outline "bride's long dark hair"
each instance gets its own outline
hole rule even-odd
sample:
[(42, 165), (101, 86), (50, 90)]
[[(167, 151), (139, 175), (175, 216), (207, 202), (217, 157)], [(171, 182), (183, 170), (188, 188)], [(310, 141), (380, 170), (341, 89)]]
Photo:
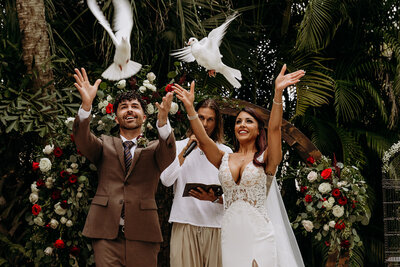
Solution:
[[(264, 127), (264, 122), (261, 117), (256, 111), (256, 110), (250, 107), (245, 107), (240, 110), (240, 111), (236, 117), (235, 122), (237, 117), (241, 112), (245, 112), (251, 115), (251, 116), (255, 118), (258, 123), (258, 126), (259, 134), (256, 139), (255, 144), (257, 150), (255, 154), (254, 153), (253, 164), (256, 166), (264, 167), (264, 169), (266, 165), (265, 161), (264, 164), (256, 159), (266, 150), (267, 146), (266, 131)], [(240, 145), (235, 134), (234, 143), (235, 147), (235, 151), (238, 151)]]

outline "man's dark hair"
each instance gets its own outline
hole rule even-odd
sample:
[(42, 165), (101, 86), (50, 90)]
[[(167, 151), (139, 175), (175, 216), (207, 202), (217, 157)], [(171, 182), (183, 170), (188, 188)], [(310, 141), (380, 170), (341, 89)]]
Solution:
[(146, 104), (144, 100), (142, 99), (140, 95), (133, 91), (129, 91), (127, 92), (123, 92), (117, 95), (114, 102), (113, 109), (115, 113), (116, 114), (117, 114), (117, 110), (120, 103), (124, 101), (126, 101), (137, 100), (139, 103), (145, 115), (146, 113)]
[[(195, 106), (195, 110), (197, 111), (201, 108), (208, 108), (212, 109), (215, 113), (215, 127), (212, 133), (211, 134), (210, 138), (215, 142), (223, 143), (224, 141), (224, 137), (223, 122), (222, 115), (218, 106), (218, 105), (214, 99), (206, 99), (201, 101)], [(187, 136), (190, 137), (193, 133), (191, 129), (188, 129)]]

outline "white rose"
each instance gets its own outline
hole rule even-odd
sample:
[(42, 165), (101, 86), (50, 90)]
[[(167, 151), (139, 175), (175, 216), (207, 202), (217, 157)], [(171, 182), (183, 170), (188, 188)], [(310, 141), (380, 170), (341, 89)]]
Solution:
[(71, 126), (74, 121), (76, 119), (73, 117), (68, 117), (65, 121), (65, 123), (67, 126), (71, 124)]
[(140, 92), (143, 93), (148, 89), (144, 86), (140, 86), (139, 89)]
[(110, 103), (106, 100), (104, 100), (103, 103), (104, 107), (105, 107)]
[(72, 174), (73, 172), (74, 171), (70, 168), (67, 168), (66, 171), (68, 174)]
[(153, 128), (153, 127), (150, 123), (149, 121), (146, 126), (148, 130), (152, 130)]
[(330, 210), (332, 207), (333, 205), (334, 204), (328, 201), (324, 201), (323, 204), (324, 207), (328, 210)]
[(318, 188), (319, 192), (321, 192), (323, 194), (327, 193), (331, 191), (331, 185), (328, 183), (321, 183)]
[(336, 205), (332, 208), (332, 212), (334, 216), (339, 218), (339, 217), (343, 216), (344, 212), (344, 207), (337, 205)]
[(59, 223), (57, 220), (53, 219), (52, 218), (49, 224), (52, 229), (56, 229), (58, 227)]
[(64, 224), (67, 222), (67, 219), (64, 217), (61, 217), (60, 221), (63, 225)]
[(58, 203), (54, 205), (54, 209), (55, 213), (61, 216), (66, 214), (67, 210), (62, 208), (60, 202), (58, 202)]
[(174, 102), (172, 102), (171, 105), (169, 113), (173, 115), (176, 114), (179, 108), (178, 104)]
[(316, 172), (312, 171), (308, 174), (307, 179), (311, 182), (312, 182), (316, 180), (318, 176), (318, 174)]
[(340, 181), (342, 182), (338, 182), (337, 185), (340, 189), (341, 187), (347, 185), (347, 181)]
[(151, 90), (155, 92), (156, 91), (156, 87), (152, 84), (148, 83), (143, 83), (143, 86), (147, 87), (146, 88)]
[(44, 149), (43, 148), (43, 153), (48, 155), (52, 153), (54, 149), (54, 145), (46, 145)]
[(44, 250), (44, 253), (47, 255), (52, 255), (53, 249), (54, 248), (48, 247)]
[(42, 172), (46, 172), (50, 170), (52, 165), (50, 160), (47, 158), (41, 158), (39, 164), (40, 169)]
[(149, 115), (153, 114), (155, 110), (153, 105), (151, 103), (147, 105), (146, 110)]
[(39, 192), (39, 188), (38, 190), (37, 186), (35, 181), (32, 185), (31, 183), (31, 191), (34, 192)]
[(327, 231), (329, 230), (329, 225), (325, 224), (323, 227), (324, 230)]
[(78, 168), (78, 164), (77, 163), (73, 163), (70, 165), (72, 169), (77, 169)]
[(333, 204), (334, 202), (335, 204), (335, 199), (333, 197), (329, 197), (328, 200), (328, 202)]
[(83, 192), (78, 192), (76, 196), (77, 198), (81, 198), (83, 194), (81, 193)]
[(111, 102), (113, 98), (111, 97), (113, 96), (108, 95), (106, 99), (108, 102)]
[(105, 107), (103, 103), (101, 102), (99, 102), (98, 105), (98, 109), (103, 109)]
[(146, 76), (149, 81), (152, 82), (156, 79), (156, 75), (152, 72), (149, 72)]
[(303, 220), (302, 223), (302, 224), (306, 231), (311, 232), (312, 232), (312, 231), (314, 227), (313, 223), (311, 221), (307, 220)]
[(45, 184), (46, 188), (51, 189), (53, 186), (54, 179), (51, 177), (47, 177), (49, 178), (46, 178)]
[(73, 224), (74, 223), (70, 220), (69, 219), (66, 223), (67, 228), (68, 227), (71, 227)]
[(38, 216), (33, 219), (34, 223), (40, 226), (43, 226), (45, 224), (42, 218), (43, 217)]
[(336, 222), (334, 221), (330, 221), (329, 224), (330, 227), (333, 228), (335, 227)]
[(34, 193), (31, 193), (29, 197), (29, 201), (33, 204), (34, 204), (39, 200), (39, 196), (38, 196), (37, 192), (32, 192)]
[(150, 84), (150, 81), (148, 80), (144, 80), (143, 83), (143, 85)]
[(98, 122), (98, 125), (102, 125), (103, 123), (102, 119), (101, 121), (100, 119)]
[(120, 80), (117, 84), (117, 88), (122, 89), (126, 87), (126, 80), (124, 79), (122, 80)]

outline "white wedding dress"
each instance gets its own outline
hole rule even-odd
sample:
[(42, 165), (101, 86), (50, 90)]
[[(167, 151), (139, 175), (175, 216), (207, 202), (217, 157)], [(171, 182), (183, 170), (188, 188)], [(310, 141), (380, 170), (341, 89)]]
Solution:
[(262, 167), (257, 167), (251, 162), (245, 167), (239, 184), (236, 184), (232, 177), (228, 162), (229, 154), (225, 152), (219, 170), (219, 179), (223, 188), (224, 196), (224, 205), (225, 211), (222, 222), (221, 242), (222, 248), (222, 259), (223, 267), (250, 267), (254, 266), (263, 267), (271, 267), (304, 266), (298, 246), (289, 222), (277, 184), (273, 176), (266, 175)]

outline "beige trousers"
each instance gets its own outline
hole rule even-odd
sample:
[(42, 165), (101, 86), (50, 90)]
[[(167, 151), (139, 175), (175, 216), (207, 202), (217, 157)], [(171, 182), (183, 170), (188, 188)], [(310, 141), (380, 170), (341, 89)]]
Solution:
[(221, 248), (221, 233), (220, 228), (200, 227), (187, 224), (173, 223), (170, 244), (170, 267), (222, 267)]

